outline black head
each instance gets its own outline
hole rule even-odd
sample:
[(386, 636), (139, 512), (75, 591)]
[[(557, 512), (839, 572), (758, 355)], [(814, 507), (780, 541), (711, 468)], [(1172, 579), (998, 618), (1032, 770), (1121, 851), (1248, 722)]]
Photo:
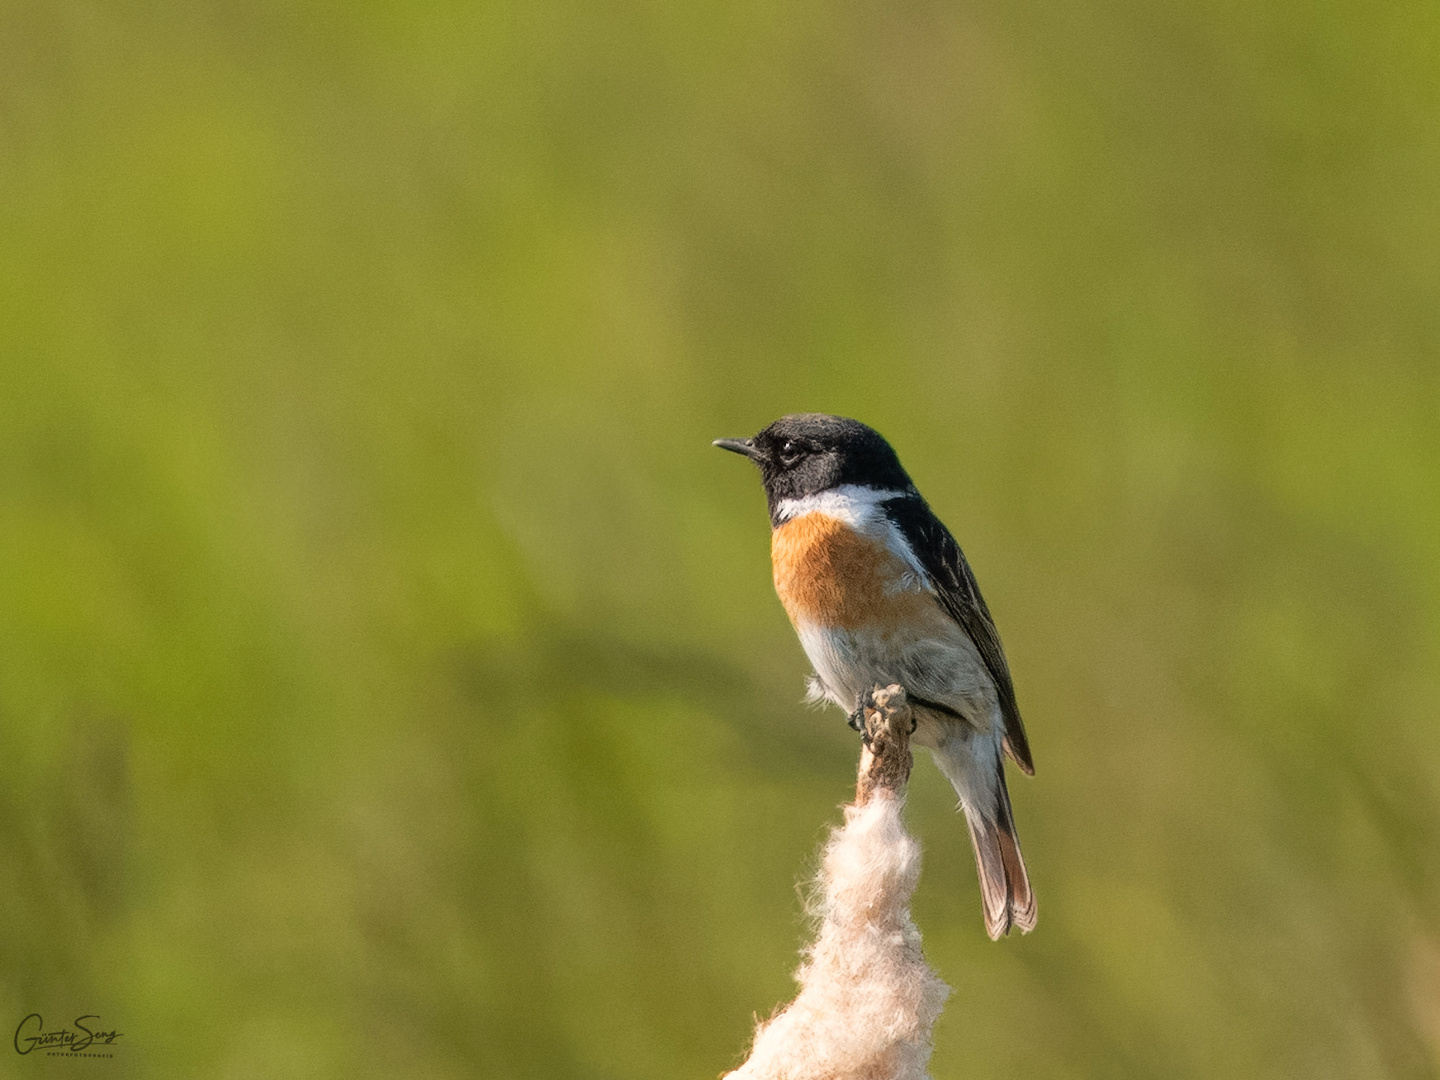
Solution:
[(893, 449), (877, 431), (856, 420), (823, 414), (796, 414), (780, 418), (751, 439), (717, 439), (713, 445), (750, 457), (759, 467), (772, 514), (781, 500), (802, 498), (848, 484), (903, 491), (913, 488)]

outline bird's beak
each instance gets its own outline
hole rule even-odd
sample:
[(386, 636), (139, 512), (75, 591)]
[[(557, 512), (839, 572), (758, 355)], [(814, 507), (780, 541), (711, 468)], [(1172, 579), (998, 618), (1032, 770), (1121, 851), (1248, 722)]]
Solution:
[(752, 439), (735, 439), (721, 438), (713, 441), (712, 445), (757, 460), (761, 454)]

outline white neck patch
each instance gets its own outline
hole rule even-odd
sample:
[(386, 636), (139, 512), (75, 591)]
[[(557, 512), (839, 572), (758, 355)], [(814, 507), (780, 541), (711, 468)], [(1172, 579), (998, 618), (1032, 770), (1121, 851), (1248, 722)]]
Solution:
[(878, 507), (885, 502), (906, 496), (911, 492), (894, 489), (877, 489), (862, 485), (846, 484), (803, 498), (781, 500), (777, 506), (776, 516), (779, 521), (784, 521), (813, 512), (820, 512), (844, 522), (853, 528), (862, 529), (882, 515)]

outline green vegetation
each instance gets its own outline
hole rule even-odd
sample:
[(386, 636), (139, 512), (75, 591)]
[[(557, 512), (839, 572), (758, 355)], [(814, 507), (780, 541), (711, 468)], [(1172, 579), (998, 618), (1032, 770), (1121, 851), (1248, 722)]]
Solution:
[(1011, 784), (1041, 910), (1036, 934), (996, 945), (985, 940), (967, 838), (933, 767), (917, 767), (909, 817), (928, 858), (915, 909), (932, 963), (957, 990), (937, 1031), (936, 1077), (1435, 1077), (1440, 1046), (1440, 7), (1413, 2), (1001, 3), (382, 3), (13, 0), (0, 13), (0, 1023), (95, 1013), (125, 1032), (111, 1063), (0, 1056), (0, 1076), (255, 1077), (677, 1078), (714, 1076), (740, 1059), (753, 1019), (787, 996), (802, 926), (794, 885), (852, 783), (855, 741), (839, 717), (800, 706), (804, 658), (769, 587), (767, 525), (756, 477), (708, 443), (803, 408), (859, 415), (887, 434), (974, 562), (1008, 647), (1039, 773)]

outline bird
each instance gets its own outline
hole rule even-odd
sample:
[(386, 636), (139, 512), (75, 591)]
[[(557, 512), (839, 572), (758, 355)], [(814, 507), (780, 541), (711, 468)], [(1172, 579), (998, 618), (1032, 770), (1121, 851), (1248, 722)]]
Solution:
[(810, 701), (835, 703), (847, 712), (851, 726), (862, 730), (866, 699), (874, 687), (900, 683), (914, 709), (914, 742), (928, 750), (959, 798), (974, 850), (986, 929), (990, 939), (1034, 929), (1037, 909), (1015, 827), (1003, 760), (1006, 755), (1027, 775), (1034, 775), (1033, 760), (998, 631), (960, 546), (920, 494), (892, 447), (879, 432), (857, 420), (824, 413), (784, 415), (751, 438), (718, 438), (713, 445), (748, 457), (759, 469), (769, 508), (774, 586), (814, 671), (808, 680)]

